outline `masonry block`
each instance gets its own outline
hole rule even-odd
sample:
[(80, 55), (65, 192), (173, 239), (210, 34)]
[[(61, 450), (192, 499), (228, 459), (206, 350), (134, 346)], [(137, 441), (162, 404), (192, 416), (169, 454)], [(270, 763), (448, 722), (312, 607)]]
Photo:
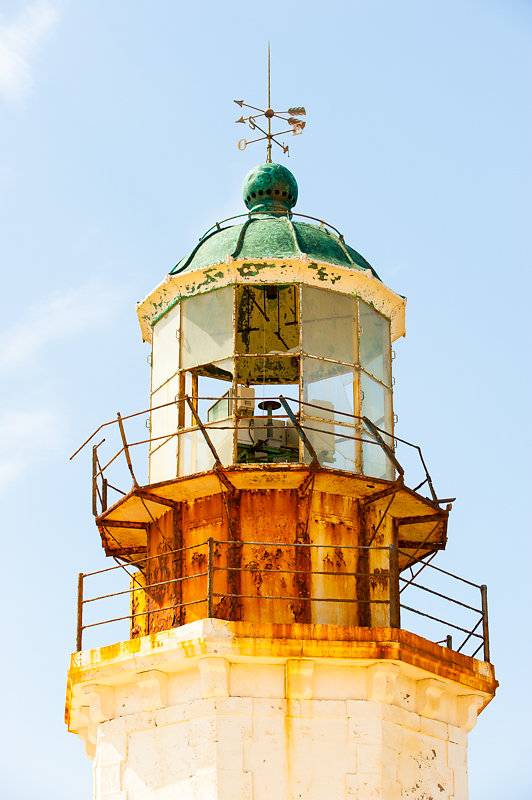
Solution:
[[(298, 642), (278, 640), (272, 653), (266, 638), (240, 640), (233, 646), (228, 622), (217, 628), (210, 646), (205, 627), (194, 626), (195, 638), (184, 648), (180, 629), (167, 654), (141, 641), (126, 673), (121, 662), (114, 673), (107, 663), (100, 672), (91, 664), (87, 683), (74, 688), (71, 725), (84, 739), (89, 756), (95, 759), (96, 800), (312, 800), (467, 800), (467, 734), (487, 696), (452, 678), (442, 677), (440, 668), (434, 676), (424, 667), (388, 659), (348, 658), (349, 666), (339, 666), (343, 647), (351, 647), (351, 641), (325, 643), (320, 656), (320, 638), (300, 648), (303, 657), (296, 657)], [(173, 641), (167, 631), (164, 640)], [(199, 635), (205, 636), (200, 649)]]
[(203, 697), (207, 698), (212, 697), (223, 697), (229, 695), (229, 672), (230, 668), (229, 663), (226, 659), (215, 657), (203, 658), (199, 660), (199, 667), (201, 682), (201, 689)]

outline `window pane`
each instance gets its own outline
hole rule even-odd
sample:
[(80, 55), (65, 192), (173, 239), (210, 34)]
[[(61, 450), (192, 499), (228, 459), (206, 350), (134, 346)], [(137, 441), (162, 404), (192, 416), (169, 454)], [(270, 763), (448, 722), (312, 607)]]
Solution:
[(280, 352), (299, 352), (299, 287), (293, 284), (288, 286), (267, 285), (263, 286), (251, 286), (245, 285), (237, 287), (237, 352), (244, 354), (274, 354)]
[[(179, 381), (178, 376), (175, 376), (158, 390), (151, 395), (151, 407), (156, 409), (151, 412), (150, 419), (150, 426), (151, 450), (157, 448), (164, 440), (160, 437), (168, 436), (177, 431), (178, 423), (178, 404), (174, 401), (178, 398), (179, 388)], [(155, 408), (158, 406), (164, 406), (161, 408)]]
[[(362, 403), (362, 412), (364, 416), (368, 417), (373, 424), (385, 431), (392, 433), (391, 391), (374, 380), (364, 373), (361, 373)], [(393, 466), (383, 449), (371, 432), (364, 425), (363, 436), (364, 441), (363, 448), (363, 470), (365, 475), (393, 479), (394, 475)], [(392, 447), (392, 439), (381, 433), (382, 437), (388, 446)]]
[(365, 373), (361, 371), (362, 405), (362, 414), (370, 419), (374, 424), (392, 434), (391, 403), (391, 391), (387, 388), (370, 377)]
[(362, 446), (363, 450), (363, 474), (370, 477), (379, 478), (390, 480), (394, 480), (394, 466), (380, 444), (372, 434), (365, 428), (364, 428), (362, 437), (364, 441)]
[(186, 368), (224, 358), (232, 355), (233, 347), (233, 307), (234, 287), (226, 288), (183, 300), (181, 305), (182, 329), (181, 366)]
[(234, 364), (234, 359), (227, 359), (218, 362), (203, 365), (191, 371), (198, 377), (198, 397), (197, 408), (200, 418), (203, 423), (216, 421), (232, 415), (232, 408), (228, 399), (232, 396)]
[(150, 484), (173, 479), (177, 476), (177, 436), (168, 440), (150, 453), (150, 467), (149, 478)]
[[(198, 429), (187, 433), (179, 434), (179, 476), (210, 470), (214, 465), (214, 458), (205, 440), (202, 431)], [(232, 420), (226, 420), (216, 425), (204, 426), (223, 465), (227, 466), (231, 464), (233, 459), (233, 437)]]
[(179, 331), (180, 309), (179, 303), (171, 309), (159, 320), (154, 325), (152, 334), (153, 338), (152, 359), (152, 392), (157, 389), (178, 371), (179, 365)]
[(353, 419), (338, 412), (354, 415), (354, 407), (355, 369), (331, 362), (308, 358), (303, 358), (303, 398), (304, 402), (313, 404), (322, 408), (304, 407), (304, 414), (346, 423), (354, 423)]
[(152, 411), (150, 415), (150, 483), (175, 478), (177, 474), (177, 434), (178, 422), (178, 406), (175, 402), (179, 389), (179, 376), (175, 376), (151, 395), (151, 407), (165, 406)]
[(361, 366), (384, 383), (391, 386), (391, 379), (390, 324), (388, 320), (362, 301), (359, 301), (360, 326), (361, 330), (360, 339), (360, 362)]
[[(315, 450), (319, 463), (324, 466), (352, 472), (356, 472), (356, 450), (354, 438), (357, 434), (354, 427), (337, 425), (312, 419), (303, 418), (303, 429)], [(305, 447), (305, 462), (309, 464), (312, 458)]]
[(302, 287), (302, 315), (303, 349), (305, 353), (341, 361), (351, 364), (356, 363), (356, 302), (354, 297), (330, 291), (306, 286)]

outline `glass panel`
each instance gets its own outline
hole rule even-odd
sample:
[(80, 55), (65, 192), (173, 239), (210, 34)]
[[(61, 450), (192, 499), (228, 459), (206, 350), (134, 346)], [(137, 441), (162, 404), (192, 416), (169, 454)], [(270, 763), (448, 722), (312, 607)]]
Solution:
[(181, 367), (189, 367), (224, 358), (233, 354), (233, 304), (234, 290), (233, 286), (183, 300), (181, 304), (182, 332)]
[(303, 358), (303, 401), (322, 407), (314, 409), (308, 406), (304, 407), (304, 414), (347, 423), (354, 423), (353, 419), (337, 412), (342, 412), (354, 415), (355, 370), (336, 363), (309, 358)]
[[(197, 378), (197, 389), (198, 399), (197, 409), (202, 423), (213, 422), (231, 416), (233, 412), (228, 398), (232, 397), (234, 364), (234, 359), (226, 359), (222, 361), (203, 365), (191, 371)], [(221, 399), (225, 397), (227, 402)]]
[[(190, 371), (184, 371), (179, 374), (184, 378), (182, 392), (183, 390), (183, 399), (186, 394), (187, 395), (192, 398), (197, 392), (197, 382)], [(190, 427), (194, 424), (196, 424), (189, 406), (184, 400), (181, 405), (181, 413), (180, 426), (186, 428)]]
[[(393, 432), (392, 421), (392, 414), (391, 391), (362, 372), (361, 377), (362, 399), (362, 413), (370, 419), (373, 424), (386, 431)], [(364, 474), (379, 478), (393, 479), (394, 475), (393, 466), (385, 452), (371, 432), (364, 425), (363, 434), (363, 468)], [(381, 434), (387, 445), (392, 447), (393, 440), (385, 434)]]
[(177, 434), (178, 422), (178, 405), (174, 402), (178, 392), (179, 381), (178, 376), (175, 376), (151, 395), (151, 408), (162, 405), (164, 408), (157, 408), (150, 413), (150, 482), (156, 482), (175, 478), (177, 474)]
[(390, 325), (389, 320), (384, 317), (362, 301), (359, 301), (359, 316), (361, 329), (359, 349), (361, 366), (384, 383), (391, 386), (391, 360)]
[[(324, 466), (352, 472), (356, 472), (356, 450), (354, 438), (357, 434), (354, 427), (337, 425), (312, 419), (303, 418), (303, 425), (304, 431), (315, 450), (320, 464)], [(310, 464), (311, 458), (305, 447), (305, 462)]]
[(179, 391), (179, 381), (178, 376), (175, 376), (151, 395), (151, 407), (164, 406), (164, 407), (151, 411), (150, 418), (150, 450), (154, 450), (161, 445), (166, 437), (177, 431), (178, 423), (178, 405), (175, 401)]
[(302, 286), (302, 321), (303, 349), (305, 353), (345, 362), (351, 364), (356, 363), (356, 302), (354, 297), (322, 289), (306, 286)]
[(206, 422), (214, 422), (231, 417), (232, 409), (232, 388), (230, 388), (217, 400), (211, 405), (207, 411), (207, 415)]
[(177, 435), (176, 435), (161, 445), (155, 450), (151, 452), (149, 464), (150, 465), (149, 478), (149, 483), (155, 483), (175, 478), (177, 474)]
[(280, 394), (295, 401), (297, 410), (299, 406), (299, 356), (279, 355), (263, 357), (250, 356), (237, 358), (237, 370), (238, 394), (242, 397), (237, 415), (239, 419), (238, 426), (237, 456), (239, 463), (274, 462), (299, 462), (299, 443), (296, 431), (289, 422), (279, 400)]
[[(208, 446), (201, 429), (179, 434), (179, 475), (194, 474), (212, 469), (214, 465), (214, 458)], [(229, 466), (233, 461), (233, 429), (231, 420), (225, 420), (217, 424), (205, 426), (207, 432), (223, 466)]]
[(259, 286), (251, 286), (245, 285), (237, 287), (237, 352), (244, 354), (273, 354), (281, 352), (299, 352), (298, 285), (286, 286), (269, 285)]
[(394, 468), (392, 463), (378, 442), (368, 430), (364, 428), (362, 436), (363, 440), (363, 474), (367, 476), (389, 480), (394, 480)]
[(153, 339), (152, 356), (152, 392), (157, 389), (178, 371), (179, 365), (179, 339), (180, 307), (178, 303), (154, 324), (152, 335)]
[(365, 373), (361, 371), (362, 405), (362, 414), (370, 419), (374, 424), (388, 432), (392, 433), (391, 391), (387, 388), (373, 379)]

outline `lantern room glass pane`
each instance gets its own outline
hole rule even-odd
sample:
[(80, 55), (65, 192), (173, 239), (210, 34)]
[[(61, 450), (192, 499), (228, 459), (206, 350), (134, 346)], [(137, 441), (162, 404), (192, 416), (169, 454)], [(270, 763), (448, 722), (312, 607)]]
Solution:
[(152, 391), (156, 390), (171, 377), (176, 374), (179, 368), (179, 342), (180, 320), (180, 307), (178, 303), (154, 324), (152, 334)]
[(151, 397), (150, 432), (150, 454), (149, 458), (151, 483), (175, 478), (177, 473), (177, 448), (178, 408), (179, 378), (175, 375), (171, 380), (167, 381), (161, 388), (153, 393)]
[(285, 286), (273, 285), (254, 286), (245, 284), (237, 287), (237, 308), (236, 312), (237, 334), (237, 354), (273, 354), (289, 352), (299, 353), (299, 287), (295, 284)]
[(387, 385), (391, 386), (391, 356), (390, 321), (377, 312), (363, 301), (359, 301), (360, 337), (359, 347), (361, 367)]
[[(367, 417), (377, 427), (389, 433), (393, 433), (392, 418), (392, 405), (391, 390), (379, 383), (362, 371), (361, 376), (362, 402), (362, 414)], [(380, 478), (393, 479), (394, 475), (393, 465), (376, 437), (364, 425), (363, 432), (363, 471), (365, 475)], [(391, 448), (393, 447), (393, 439), (385, 433), (379, 432), (386, 444)]]
[[(207, 471), (214, 467), (214, 457), (200, 429), (179, 434), (179, 476)], [(229, 421), (225, 421), (204, 427), (223, 465), (228, 467), (233, 461), (233, 427)]]
[(197, 410), (202, 422), (213, 422), (231, 416), (232, 412), (231, 402), (226, 402), (227, 398), (232, 397), (233, 386), (234, 360), (229, 358), (219, 362), (202, 365), (191, 371), (197, 376), (197, 389), (198, 395)]
[(153, 451), (162, 444), (167, 437), (172, 437), (177, 432), (178, 424), (178, 405), (177, 401), (179, 394), (179, 376), (175, 376), (158, 390), (151, 395), (150, 434), (150, 450)]
[(225, 288), (183, 300), (181, 304), (182, 327), (181, 366), (185, 368), (221, 359), (232, 355), (233, 349), (233, 308), (234, 288), (230, 286)]
[(354, 368), (328, 361), (310, 358), (303, 358), (303, 401), (320, 407), (303, 406), (303, 411), (305, 415), (346, 423), (354, 424), (354, 419), (350, 416), (344, 416), (354, 414), (355, 381), (356, 377)]
[(354, 297), (327, 290), (306, 286), (302, 286), (302, 325), (303, 351), (307, 354), (340, 361), (350, 364), (356, 364), (356, 302)]
[[(320, 420), (310, 419), (303, 419), (303, 426), (304, 431), (316, 453), (319, 463), (323, 466), (352, 472), (356, 472), (356, 443), (354, 438), (357, 434), (354, 427), (342, 425), (338, 425)], [(311, 456), (306, 447), (304, 457), (305, 463), (310, 463)]]

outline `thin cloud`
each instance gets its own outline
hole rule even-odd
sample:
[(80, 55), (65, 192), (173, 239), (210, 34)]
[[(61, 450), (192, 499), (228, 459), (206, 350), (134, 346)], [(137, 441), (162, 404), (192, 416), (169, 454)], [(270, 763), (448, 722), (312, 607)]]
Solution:
[(38, 2), (28, 3), (13, 20), (7, 21), (4, 17), (0, 17), (0, 95), (10, 101), (16, 101), (22, 99), (33, 85), (33, 74), (31, 61), (42, 42), (50, 34), (56, 23), (58, 16), (57, 8), (45, 0), (39, 0)]
[(1, 332), (0, 369), (16, 369), (33, 360), (53, 341), (63, 340), (74, 335), (82, 333), (109, 318), (120, 304), (122, 292), (119, 287), (103, 285), (94, 280), (83, 285), (67, 289), (29, 307), (21, 320), (17, 320), (17, 324)]

